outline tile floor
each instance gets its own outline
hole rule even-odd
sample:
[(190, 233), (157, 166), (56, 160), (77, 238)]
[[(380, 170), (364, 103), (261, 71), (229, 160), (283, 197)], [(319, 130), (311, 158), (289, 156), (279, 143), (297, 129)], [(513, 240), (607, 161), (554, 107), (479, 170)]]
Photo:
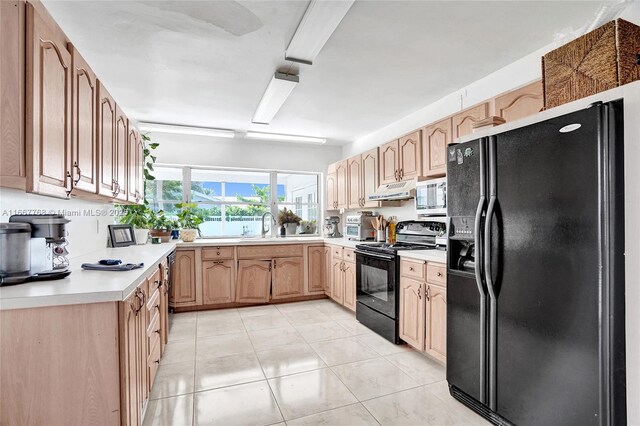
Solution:
[(484, 425), (488, 423), (449, 396), (443, 367), (405, 345), (396, 347), (357, 322), (353, 313), (327, 299), (314, 301), (171, 315), (169, 341), (154, 383), (143, 425), (378, 425)]

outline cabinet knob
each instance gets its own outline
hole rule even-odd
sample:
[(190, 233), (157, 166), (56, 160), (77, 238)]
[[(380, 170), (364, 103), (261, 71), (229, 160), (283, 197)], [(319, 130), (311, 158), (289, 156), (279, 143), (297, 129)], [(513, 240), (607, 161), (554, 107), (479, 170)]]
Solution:
[(414, 270), (414, 268), (413, 267), (409, 267), (409, 270), (413, 272)]
[(218, 257), (220, 254), (219, 250), (217, 253)]
[(437, 272), (437, 276), (440, 277), (442, 276), (442, 273), (441, 272)]

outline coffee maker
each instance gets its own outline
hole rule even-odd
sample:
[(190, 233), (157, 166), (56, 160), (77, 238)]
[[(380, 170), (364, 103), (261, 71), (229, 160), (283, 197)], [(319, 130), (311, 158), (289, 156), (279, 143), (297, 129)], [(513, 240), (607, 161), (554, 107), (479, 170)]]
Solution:
[(336, 238), (343, 237), (339, 230), (340, 216), (331, 216), (326, 218), (325, 217), (325, 222), (324, 229), (325, 237), (332, 238)]

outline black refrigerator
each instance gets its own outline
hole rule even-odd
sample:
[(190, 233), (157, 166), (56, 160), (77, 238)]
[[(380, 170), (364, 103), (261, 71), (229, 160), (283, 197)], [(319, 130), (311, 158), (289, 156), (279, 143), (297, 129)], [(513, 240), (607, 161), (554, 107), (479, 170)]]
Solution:
[(521, 128), (464, 143), (448, 145), (447, 160), (449, 235), (447, 279), (447, 379), (453, 396), (495, 424), (540, 425), (626, 425), (624, 306), (624, 260), (623, 103), (619, 101), (593, 104), (588, 108)]

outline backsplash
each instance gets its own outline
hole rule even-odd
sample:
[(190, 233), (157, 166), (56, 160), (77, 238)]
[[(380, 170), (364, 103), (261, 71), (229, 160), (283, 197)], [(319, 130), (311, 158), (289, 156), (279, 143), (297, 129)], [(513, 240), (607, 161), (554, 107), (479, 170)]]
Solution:
[(0, 222), (7, 222), (12, 214), (22, 214), (49, 213), (65, 215), (71, 222), (66, 225), (69, 243), (69, 259), (106, 247), (108, 233), (107, 225), (114, 222), (114, 206), (110, 204), (100, 203), (92, 201), (75, 199), (65, 200), (25, 193), (19, 190), (0, 188)]

